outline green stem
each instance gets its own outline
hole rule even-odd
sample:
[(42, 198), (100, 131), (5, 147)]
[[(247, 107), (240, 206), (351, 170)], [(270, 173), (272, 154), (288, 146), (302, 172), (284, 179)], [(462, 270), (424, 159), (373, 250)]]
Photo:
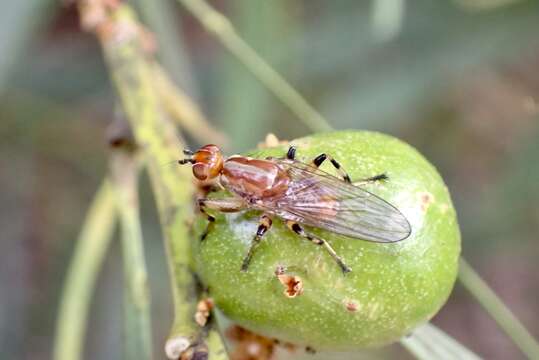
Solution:
[(475, 271), (463, 258), (460, 258), (459, 277), (462, 284), (481, 305), (527, 357), (531, 359), (539, 359), (539, 345), (536, 341), (522, 324)]
[(166, 345), (167, 353), (180, 354), (201, 341), (202, 329), (194, 320), (197, 297), (196, 280), (191, 270), (191, 255), (187, 220), (193, 215), (193, 209), (187, 204), (192, 204), (193, 189), (191, 173), (187, 167), (162, 166), (178, 158), (179, 146), (177, 134), (171, 121), (163, 114), (154, 84), (154, 72), (147, 54), (142, 51), (138, 36), (138, 23), (133, 13), (127, 5), (122, 5), (110, 14), (110, 24), (100, 36), (106, 59), (113, 81), (121, 100), (123, 108), (133, 130), (136, 141), (147, 164), (165, 241), (174, 303), (174, 322)]
[(150, 306), (150, 298), (147, 274), (139, 212), (139, 205), (137, 189), (138, 165), (134, 155), (118, 148), (111, 155), (110, 169), (113, 187), (116, 198), (121, 227), (124, 273), (124, 295), (125, 327), (124, 331), (125, 343), (125, 358), (132, 359), (150, 359), (152, 352)]
[(220, 144), (220, 146), (226, 146), (228, 141), (225, 135), (215, 130), (206, 118), (198, 106), (183, 90), (176, 86), (168, 76), (162, 67), (157, 64), (153, 64), (154, 78), (154, 86), (160, 97), (162, 106), (180, 126), (186, 132), (190, 134), (193, 138), (202, 143), (211, 143)]
[(433, 359), (442, 360), (452, 360), (456, 359), (463, 360), (479, 360), (480, 358), (475, 354), (460, 344), (434, 325), (428, 323), (415, 329), (410, 336), (401, 339), (401, 344), (418, 359), (423, 360), (429, 360)]
[(157, 42), (157, 55), (161, 63), (171, 78), (193, 98), (198, 98), (199, 93), (197, 85), (193, 76), (194, 74), (185, 44), (180, 18), (175, 11), (174, 3), (160, 0), (132, 0), (138, 13), (144, 22), (149, 27)]
[(108, 181), (104, 181), (97, 193), (87, 214), (85, 221), (78, 239), (72, 260), (70, 264), (60, 304), (55, 339), (53, 359), (58, 360), (77, 360), (82, 358), (82, 349), (85, 336), (89, 307), (95, 287), (95, 283), (104, 258), (112, 238), (112, 233), (116, 219), (115, 202)]
[[(209, 349), (208, 358), (211, 360), (227, 360), (229, 359), (226, 348), (225, 349), (224, 343), (219, 333), (216, 329), (211, 329), (207, 336), (207, 344)], [(216, 328), (216, 323), (212, 325)]]
[(321, 114), (317, 111), (276, 71), (250, 46), (240, 37), (228, 19), (203, 0), (178, 0), (200, 21), (207, 31), (211, 33), (241, 62), (251, 71), (253, 75), (279, 99), (308, 127), (315, 131), (326, 131), (331, 130), (331, 127)]

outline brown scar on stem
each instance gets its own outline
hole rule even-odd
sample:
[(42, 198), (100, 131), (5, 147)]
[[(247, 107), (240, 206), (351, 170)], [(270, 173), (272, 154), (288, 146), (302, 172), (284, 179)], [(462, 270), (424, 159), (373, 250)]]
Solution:
[(430, 205), (434, 202), (435, 198), (434, 197), (431, 193), (427, 192), (423, 192), (419, 193), (420, 206), (422, 211), (425, 212), (426, 212)]
[(199, 326), (204, 327), (206, 324), (210, 315), (212, 308), (213, 310), (214, 304), (213, 299), (209, 298), (207, 298), (200, 300), (197, 304), (197, 309), (194, 317), (196, 322)]
[(299, 276), (291, 275), (286, 274), (286, 268), (283, 266), (277, 266), (275, 270), (275, 274), (278, 279), (285, 288), (283, 294), (289, 298), (295, 298), (303, 293), (303, 281)]

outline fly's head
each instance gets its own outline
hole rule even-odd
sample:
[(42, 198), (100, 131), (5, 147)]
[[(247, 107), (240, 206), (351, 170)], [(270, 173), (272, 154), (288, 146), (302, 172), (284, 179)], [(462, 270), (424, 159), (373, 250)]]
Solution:
[(195, 152), (188, 150), (184, 150), (184, 154), (190, 157), (185, 159), (179, 160), (179, 164), (184, 164), (189, 163), (193, 165), (192, 167), (193, 175), (200, 181), (210, 180), (216, 178), (221, 172), (223, 168), (224, 159), (219, 147), (213, 144), (209, 144), (202, 147)]

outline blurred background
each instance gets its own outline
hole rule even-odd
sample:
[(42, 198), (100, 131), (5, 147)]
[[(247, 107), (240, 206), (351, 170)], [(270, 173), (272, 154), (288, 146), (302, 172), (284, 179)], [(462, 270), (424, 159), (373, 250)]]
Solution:
[[(539, 338), (539, 35), (539, 3), (535, 1), (492, 0), (416, 1), (394, 0), (348, 1), (298, 0), (218, 0), (211, 3), (231, 18), (241, 35), (323, 113), (335, 128), (375, 129), (399, 137), (420, 150), (436, 166), (449, 186), (459, 217), (463, 238), (463, 254), (535, 336)], [(80, 32), (76, 7), (70, 1), (3, 1), (0, 22), (0, 358), (5, 359), (50, 359), (55, 318), (65, 272), (87, 207), (107, 170), (106, 127), (113, 118), (115, 98), (97, 41), (92, 35)], [(175, 1), (132, 1), (143, 20), (157, 35), (160, 59), (176, 81), (197, 101), (211, 121), (230, 138), (229, 153), (253, 148), (269, 131), (284, 139), (292, 139), (310, 132)], [(518, 359), (524, 357), (458, 282), (449, 302), (434, 319), (434, 323), (481, 356), (490, 359)], [(100, 277), (92, 309), (85, 351), (88, 359), (113, 359), (122, 356), (122, 264), (118, 242), (114, 242)], [(163, 358), (162, 348), (171, 320), (171, 301), (160, 232), (147, 179), (143, 177), (141, 193), (145, 245), (153, 300), (152, 309), (156, 358)], [(388, 350), (386, 357), (410, 357), (397, 345)]]

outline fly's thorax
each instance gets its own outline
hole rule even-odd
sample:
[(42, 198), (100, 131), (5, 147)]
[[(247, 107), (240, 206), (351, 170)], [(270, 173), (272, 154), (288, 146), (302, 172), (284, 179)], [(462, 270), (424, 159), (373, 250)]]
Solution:
[(290, 180), (287, 172), (273, 162), (268, 160), (261, 160), (238, 156), (234, 156), (226, 160), (224, 164), (220, 179), (222, 185), (231, 191), (244, 197), (260, 199), (276, 197), (285, 194)]

